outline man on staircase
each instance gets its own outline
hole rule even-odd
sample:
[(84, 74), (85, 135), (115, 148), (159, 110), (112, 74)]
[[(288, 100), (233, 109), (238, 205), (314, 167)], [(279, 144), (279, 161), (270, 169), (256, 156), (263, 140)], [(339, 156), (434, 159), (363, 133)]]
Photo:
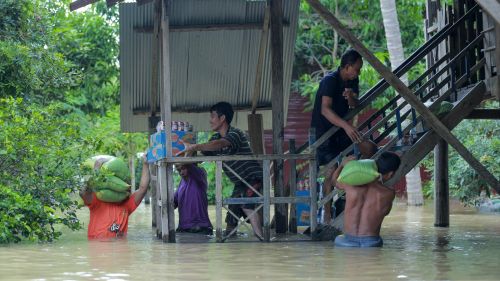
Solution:
[[(318, 139), (332, 127), (335, 126), (341, 128), (317, 149), (317, 159), (320, 166), (328, 164), (332, 160), (340, 153), (354, 142), (358, 143), (362, 141), (362, 137), (355, 127), (347, 121), (343, 119), (347, 114), (350, 108), (354, 108), (358, 104), (357, 96), (359, 93), (359, 76), (363, 63), (361, 55), (353, 49), (349, 49), (342, 55), (340, 66), (336, 71), (328, 74), (321, 80), (319, 88), (316, 94), (311, 123), (311, 127), (315, 129), (316, 139)], [(328, 171), (323, 186), (323, 195), (328, 195), (332, 189), (332, 173), (336, 167)], [(331, 219), (331, 200), (325, 204), (324, 215), (324, 222), (329, 224)]]

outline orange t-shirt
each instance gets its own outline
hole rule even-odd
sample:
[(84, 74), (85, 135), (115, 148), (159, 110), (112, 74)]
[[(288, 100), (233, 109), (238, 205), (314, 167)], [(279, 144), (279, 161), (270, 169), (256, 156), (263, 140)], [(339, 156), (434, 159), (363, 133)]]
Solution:
[(138, 205), (135, 204), (135, 196), (133, 195), (123, 202), (117, 203), (109, 203), (100, 201), (93, 192), (91, 204), (87, 205), (90, 211), (90, 221), (88, 227), (88, 239), (97, 239), (121, 237), (127, 236), (128, 222), (129, 215), (134, 212)]

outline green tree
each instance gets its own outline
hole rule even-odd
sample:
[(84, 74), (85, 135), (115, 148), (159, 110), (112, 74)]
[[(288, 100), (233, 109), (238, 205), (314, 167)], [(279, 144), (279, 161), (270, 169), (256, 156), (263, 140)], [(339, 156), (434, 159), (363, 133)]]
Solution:
[(61, 233), (55, 230), (54, 225), (63, 224), (71, 229), (78, 229), (80, 225), (76, 216), (77, 203), (71, 195), (79, 188), (81, 179), (79, 172), (79, 166), (82, 158), (89, 154), (88, 143), (81, 137), (79, 117), (74, 115), (63, 103), (54, 103), (46, 107), (41, 107), (35, 104), (27, 104), (21, 99), (8, 98), (0, 100), (0, 203), (0, 243), (17, 242), (24, 238), (31, 240), (50, 241), (58, 237)]

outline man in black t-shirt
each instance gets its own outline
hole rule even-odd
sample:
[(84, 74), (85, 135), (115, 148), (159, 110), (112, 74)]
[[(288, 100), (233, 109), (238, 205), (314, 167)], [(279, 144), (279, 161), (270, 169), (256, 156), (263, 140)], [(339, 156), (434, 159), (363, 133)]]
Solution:
[[(359, 93), (359, 76), (363, 63), (361, 55), (353, 49), (349, 49), (342, 55), (340, 67), (335, 71), (326, 75), (321, 81), (319, 88), (316, 94), (311, 123), (311, 127), (315, 129), (316, 135), (316, 139), (318, 139), (333, 126), (339, 127), (339, 130), (319, 147), (317, 151), (318, 164), (321, 166), (327, 164), (341, 152), (354, 142), (358, 143), (362, 141), (362, 136), (350, 123), (343, 119), (347, 114), (350, 108), (357, 106), (357, 97)], [(325, 196), (331, 192), (332, 188), (332, 174), (336, 167), (328, 171), (323, 187), (323, 193)], [(325, 204), (324, 221), (329, 224), (331, 218), (331, 201)]]
[[(205, 155), (253, 155), (247, 135), (239, 129), (230, 126), (234, 113), (231, 104), (224, 102), (220, 102), (211, 107), (210, 112), (210, 124), (211, 128), (215, 133), (208, 142), (200, 144), (191, 144), (185, 143), (185, 150), (178, 154), (200, 151)], [(225, 164), (241, 177), (257, 191), (261, 189), (263, 176), (261, 164), (254, 160), (238, 160), (236, 161), (225, 161)], [(248, 216), (255, 235), (262, 240), (262, 227), (260, 217), (258, 213), (251, 215), (255, 208), (255, 204), (246, 204), (242, 205), (229, 205), (229, 209), (238, 216)], [(232, 198), (249, 197), (257, 197), (257, 194), (227, 168), (223, 166), (224, 172), (234, 184)], [(226, 215), (227, 233), (236, 227), (238, 221), (229, 213)]]

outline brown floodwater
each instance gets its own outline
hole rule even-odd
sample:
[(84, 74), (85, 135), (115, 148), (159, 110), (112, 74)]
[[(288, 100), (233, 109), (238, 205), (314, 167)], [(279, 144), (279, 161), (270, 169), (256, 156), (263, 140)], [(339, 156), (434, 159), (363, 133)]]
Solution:
[[(433, 226), (434, 220), (432, 202), (428, 202), (424, 207), (408, 207), (402, 204), (396, 204), (382, 226), (382, 234), (385, 244), (382, 249), (336, 249), (330, 241), (320, 242), (303, 241), (293, 242), (273, 242), (269, 243), (249, 242), (250, 237), (233, 239), (227, 243), (189, 243), (163, 244), (152, 235), (150, 206), (141, 205), (130, 219), (128, 236), (126, 240), (108, 242), (86, 241), (86, 229), (76, 232), (66, 231), (59, 241), (48, 244), (37, 244), (25, 243), (0, 247), (0, 280), (202, 280), (500, 280), (500, 215), (481, 214), (472, 209), (463, 207), (457, 203), (451, 204), (450, 228), (437, 228)], [(82, 209), (79, 214), (82, 221), (88, 222), (88, 209)], [(213, 239), (202, 238), (202, 241), (213, 242)], [(216, 217), (211, 209), (211, 217)]]

